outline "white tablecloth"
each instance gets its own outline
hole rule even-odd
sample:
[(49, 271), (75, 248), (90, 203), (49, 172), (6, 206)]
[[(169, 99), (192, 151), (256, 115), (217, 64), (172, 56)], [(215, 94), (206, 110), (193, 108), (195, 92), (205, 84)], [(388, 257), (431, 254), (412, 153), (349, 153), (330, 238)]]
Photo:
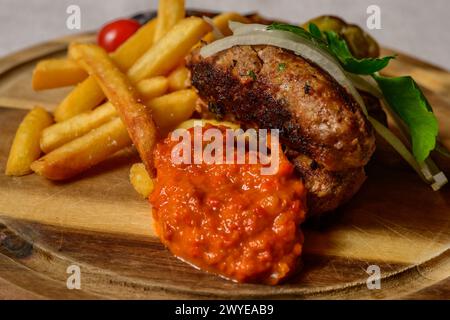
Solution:
[[(246, 12), (257, 10), (263, 15), (298, 23), (320, 14), (332, 14), (341, 16), (366, 28), (367, 7), (373, 3), (381, 8), (381, 30), (371, 30), (370, 33), (384, 45), (408, 53), (446, 68), (450, 70), (450, 0), (186, 0), (187, 7)], [(106, 21), (123, 16), (128, 16), (137, 12), (156, 8), (158, 0), (0, 0), (0, 57), (27, 46), (57, 37), (82, 31), (93, 30), (99, 27)], [(69, 5), (78, 5), (81, 9), (81, 31), (67, 30), (66, 25), (67, 14), (66, 10)]]

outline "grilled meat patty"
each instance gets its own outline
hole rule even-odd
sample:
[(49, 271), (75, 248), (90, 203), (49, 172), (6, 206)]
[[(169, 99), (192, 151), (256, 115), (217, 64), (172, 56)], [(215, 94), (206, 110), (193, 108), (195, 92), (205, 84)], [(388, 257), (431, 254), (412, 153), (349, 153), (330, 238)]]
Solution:
[(322, 167), (310, 158), (304, 155), (299, 154), (295, 156), (289, 157), (295, 166), (298, 173), (303, 179), (305, 186), (308, 191), (307, 195), (308, 213), (309, 216), (316, 216), (326, 212), (332, 211), (352, 198), (362, 185), (366, 179), (364, 167), (362, 167), (340, 171), (328, 171)]
[(286, 50), (271, 46), (236, 46), (204, 59), (198, 52), (193, 54), (188, 64), (192, 74), (192, 83), (198, 90), (201, 97), (235, 116), (237, 120), (253, 124), (259, 127), (276, 129), (280, 129), (280, 142), (310, 157), (329, 171), (340, 171), (364, 166), (369, 160), (375, 148), (375, 138), (371, 127), (353, 97), (332, 78), (320, 68)]
[(197, 51), (192, 54), (187, 64), (191, 71), (192, 82), (203, 99), (212, 105), (215, 111), (227, 115), (250, 127), (275, 128), (280, 130), (280, 142), (287, 147), (290, 160), (294, 163), (308, 190), (308, 215), (314, 215), (333, 210), (353, 196), (365, 180), (364, 166), (369, 160), (375, 148), (375, 138), (371, 127), (353, 97), (329, 75), (317, 66), (286, 50), (270, 46), (236, 46), (204, 59)]

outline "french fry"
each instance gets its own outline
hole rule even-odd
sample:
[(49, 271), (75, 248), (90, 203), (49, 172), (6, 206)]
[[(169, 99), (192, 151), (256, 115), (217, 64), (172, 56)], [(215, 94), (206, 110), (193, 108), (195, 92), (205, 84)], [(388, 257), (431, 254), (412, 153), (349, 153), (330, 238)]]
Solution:
[(52, 180), (62, 180), (70, 178), (78, 174), (103, 161), (113, 154), (127, 146), (131, 145), (131, 141), (124, 125), (120, 118), (115, 118), (109, 122), (70, 142), (54, 150), (31, 164), (31, 169), (38, 174)]
[(72, 44), (69, 49), (69, 56), (75, 60), (91, 75), (97, 80), (107, 98), (115, 107), (129, 132), (130, 136), (150, 174), (153, 174), (153, 152), (156, 142), (156, 127), (153, 121), (151, 113), (146, 106), (138, 102), (139, 98), (136, 91), (131, 84), (128, 79), (114, 64), (103, 49), (95, 45), (83, 44)]
[(169, 78), (161, 76), (151, 78), (142, 80), (137, 83), (136, 88), (142, 98), (146, 99), (150, 99), (161, 96), (166, 93), (169, 87)]
[[(234, 21), (244, 23), (250, 23), (251, 21), (247, 18), (235, 12), (226, 12), (216, 16), (212, 19), (214, 24), (224, 36), (228, 36), (232, 34), (232, 32), (228, 26), (229, 21)], [(202, 40), (208, 43), (213, 42), (214, 38), (213, 32), (209, 32)]]
[(185, 17), (185, 5), (184, 0), (159, 0), (158, 9), (158, 14), (157, 12), (158, 19), (154, 35), (154, 43), (158, 42), (174, 25)]
[(190, 118), (195, 109), (198, 97), (195, 91), (191, 89), (187, 89), (174, 92), (151, 100), (146, 103), (151, 109), (154, 121), (161, 130), (165, 132), (174, 128), (182, 122)]
[(33, 72), (32, 81), (32, 88), (37, 91), (40, 90), (50, 89), (68, 86), (75, 85), (87, 78), (87, 74), (83, 69), (79, 67), (77, 63), (68, 59), (48, 59), (46, 60), (41, 60), (36, 66)]
[(50, 114), (42, 108), (36, 107), (29, 112), (22, 121), (18, 128), (12, 144), (7, 162), (5, 173), (6, 175), (19, 176), (27, 174), (32, 172), (30, 166), (32, 162), (39, 158), (41, 151), (39, 144), (39, 140), (42, 130), (50, 125), (53, 121), (53, 120)]
[(111, 54), (111, 58), (121, 71), (126, 72), (144, 53), (150, 49), (154, 42), (153, 41), (156, 26), (157, 22), (157, 19), (153, 19), (144, 25), (115, 51)]
[(40, 141), (40, 148), (46, 153), (48, 153), (64, 144), (73, 140), (85, 134), (118, 116), (115, 107), (109, 102), (107, 102), (90, 112), (77, 115), (65, 121), (57, 123), (43, 130)]
[(153, 190), (154, 186), (153, 181), (148, 174), (143, 163), (136, 163), (131, 166), (129, 176), (131, 184), (138, 193), (145, 198), (147, 198)]
[(226, 12), (216, 16), (212, 19), (217, 28), (226, 36), (232, 35), (232, 31), (229, 27), (229, 21), (234, 21), (243, 23), (247, 23), (247, 24), (251, 22), (247, 17), (241, 15), (241, 14), (234, 12)]
[[(80, 113), (91, 110), (97, 106), (105, 97), (100, 87), (92, 77), (88, 77), (71, 92), (58, 106), (55, 111), (55, 119), (57, 122), (66, 120)], [(153, 19), (143, 26), (116, 50), (111, 56), (114, 62), (121, 70), (126, 71), (142, 55), (153, 45), (153, 36), (157, 20)]]
[[(64, 121), (55, 124), (45, 129), (42, 133), (40, 142), (41, 148), (46, 154), (64, 144), (77, 138), (83, 135), (118, 116), (118, 114), (115, 108), (109, 101), (89, 112), (86, 112), (79, 114)], [(142, 80), (137, 85), (137, 89), (144, 99), (150, 99), (158, 97), (167, 92), (168, 84), (168, 79), (161, 76)]]
[[(47, 153), (87, 133), (105, 123), (118, 116), (116, 109), (109, 101), (90, 112), (81, 114), (62, 122), (54, 124), (43, 131), (40, 142), (42, 150)], [(147, 104), (154, 115), (154, 120), (157, 127), (167, 130), (174, 128), (180, 123), (189, 118), (192, 114), (195, 108), (197, 97), (196, 93), (192, 90), (182, 90), (149, 100)]]
[(181, 66), (172, 71), (168, 77), (169, 92), (170, 91), (171, 92), (180, 90), (185, 89), (191, 86), (190, 76), (190, 72), (185, 66)]
[(96, 81), (93, 77), (89, 77), (82, 82), (73, 90), (69, 94), (55, 110), (54, 114), (56, 122), (60, 122), (68, 119), (78, 114), (91, 110), (100, 104), (105, 98), (105, 97), (100, 87)]
[(178, 65), (191, 49), (207, 32), (211, 31), (211, 27), (203, 19), (196, 17), (191, 17), (183, 19), (179, 22), (163, 37), (142, 56), (136, 62), (128, 71), (128, 75), (132, 82), (135, 83), (143, 79), (166, 74)]

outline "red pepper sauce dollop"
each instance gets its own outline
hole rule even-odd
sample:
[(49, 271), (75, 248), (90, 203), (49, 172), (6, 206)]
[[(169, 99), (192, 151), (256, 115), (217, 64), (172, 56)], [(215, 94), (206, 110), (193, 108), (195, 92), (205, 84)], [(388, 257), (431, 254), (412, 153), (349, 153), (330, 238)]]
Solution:
[[(199, 164), (174, 164), (171, 157), (172, 149), (178, 142), (168, 138), (157, 145), (154, 158), (157, 174), (154, 190), (149, 199), (153, 207), (153, 214), (156, 233), (174, 255), (204, 270), (241, 282), (253, 282), (269, 284), (276, 284), (294, 272), (302, 250), (303, 236), (299, 226), (305, 216), (305, 189), (302, 182), (294, 176), (294, 167), (280, 150), (278, 171), (272, 175), (261, 175), (262, 164), (207, 164), (203, 162)], [(225, 142), (225, 127), (218, 126), (224, 135)], [(192, 157), (194, 150), (193, 141), (191, 145)], [(202, 130), (213, 127), (207, 124)], [(193, 129), (188, 129), (193, 138)]]

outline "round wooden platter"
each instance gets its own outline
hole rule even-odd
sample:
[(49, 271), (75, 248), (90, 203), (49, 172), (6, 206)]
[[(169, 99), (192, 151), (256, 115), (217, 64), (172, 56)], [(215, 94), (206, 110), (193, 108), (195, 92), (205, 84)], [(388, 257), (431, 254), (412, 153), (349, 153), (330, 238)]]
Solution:
[[(36, 105), (41, 105), (51, 110), (71, 88), (33, 92), (31, 88), (31, 72), (37, 60), (46, 57), (63, 56), (70, 40), (82, 41), (92, 39), (89, 34), (50, 42), (14, 54), (0, 60), (0, 241), (0, 298), (221, 298), (450, 298), (450, 186), (435, 193), (403, 164), (396, 166), (385, 166), (374, 161), (367, 168), (368, 180), (353, 200), (328, 217), (302, 226), (306, 239), (300, 272), (284, 284), (272, 287), (261, 285), (234, 283), (195, 269), (173, 257), (161, 244), (153, 232), (150, 205), (135, 193), (128, 181), (129, 166), (138, 160), (134, 150), (125, 150), (76, 179), (63, 183), (54, 183), (35, 175), (20, 177), (7, 177), (3, 174), (9, 147), (18, 124), (28, 109)], [(450, 147), (450, 74), (431, 65), (401, 54), (386, 71), (390, 75), (410, 74), (414, 76), (423, 87), (439, 118), (443, 143)], [(81, 273), (81, 290), (68, 290), (66, 283), (68, 277), (67, 268), (72, 265), (79, 265)], [(369, 276), (366, 269), (371, 265), (379, 266), (381, 273), (381, 289), (369, 290), (366, 283)], [(450, 173), (448, 162), (438, 158), (440, 164)]]

